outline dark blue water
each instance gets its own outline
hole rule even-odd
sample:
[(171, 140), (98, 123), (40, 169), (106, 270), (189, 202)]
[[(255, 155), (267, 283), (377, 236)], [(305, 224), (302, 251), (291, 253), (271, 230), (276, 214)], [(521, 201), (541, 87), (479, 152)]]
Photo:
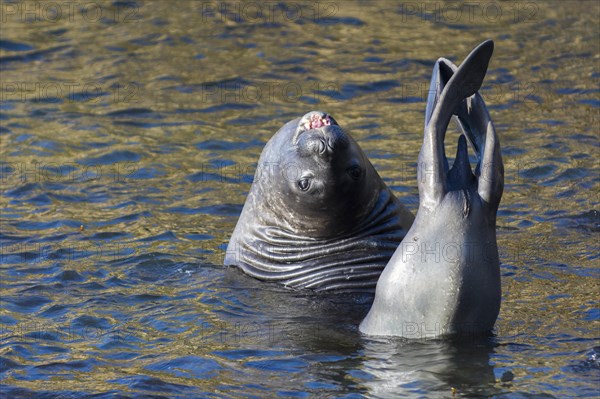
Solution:
[[(1, 150), (0, 393), (7, 398), (95, 398), (438, 397), (553, 398), (600, 396), (599, 230), (600, 7), (596, 1), (474, 3), (457, 8), (456, 3), (429, 2), (229, 3), (195, 1), (40, 3), (0, 2), (0, 146)], [(414, 213), (417, 207), (416, 171), (430, 71), (436, 58), (443, 55), (457, 62), (485, 37), (494, 39), (497, 47), (482, 91), (500, 136), (506, 171), (505, 191), (497, 219), (503, 283), (503, 306), (493, 337), (463, 341), (431, 340), (418, 342), (361, 337), (356, 327), (369, 307), (369, 297), (313, 296), (254, 281), (222, 266), (225, 248), (249, 189), (262, 146), (282, 124), (315, 108), (327, 111), (356, 138), (386, 182)]]

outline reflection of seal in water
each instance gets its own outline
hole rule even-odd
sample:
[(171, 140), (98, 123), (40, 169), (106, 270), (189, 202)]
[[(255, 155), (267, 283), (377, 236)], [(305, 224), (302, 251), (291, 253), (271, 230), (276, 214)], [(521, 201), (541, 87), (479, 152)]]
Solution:
[[(416, 338), (446, 334), (487, 332), (492, 329), (500, 309), (500, 284), (499, 261), (495, 231), (496, 215), (503, 189), (503, 169), (498, 139), (484, 102), (477, 92), (482, 84), (493, 49), (493, 41), (486, 41), (473, 50), (458, 69), (449, 60), (439, 59), (434, 68), (426, 114), (424, 140), (419, 157), (418, 178), (420, 203), (415, 222), (386, 267), (378, 282), (374, 302), (369, 313), (359, 327), (363, 333), (377, 335), (393, 335)], [(464, 133), (459, 139), (457, 154), (452, 169), (448, 169), (443, 143), (448, 123), (454, 113)], [(474, 175), (469, 164), (466, 137), (474, 147), (479, 159)]]
[(382, 270), (413, 221), (413, 215), (401, 205), (381, 179), (356, 142), (327, 114), (315, 111), (287, 123), (272, 137), (263, 150), (254, 180), (238, 222), (229, 243), (224, 264), (237, 266), (247, 274), (262, 280), (277, 281), (294, 288), (308, 288), (316, 290), (372, 291)]

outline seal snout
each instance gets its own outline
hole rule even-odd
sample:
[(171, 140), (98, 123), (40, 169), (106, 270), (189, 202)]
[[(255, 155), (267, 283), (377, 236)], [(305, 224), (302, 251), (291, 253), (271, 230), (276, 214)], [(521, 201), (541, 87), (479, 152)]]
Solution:
[(294, 144), (298, 143), (299, 136), (303, 133), (312, 130), (317, 130), (323, 131), (326, 127), (331, 126), (339, 126), (333, 117), (326, 113), (321, 111), (311, 111), (303, 116), (298, 123), (293, 139)]
[(324, 127), (324, 126), (337, 125), (337, 122), (329, 115), (321, 111), (313, 111), (308, 113), (302, 117), (299, 124), (298, 129), (304, 131)]

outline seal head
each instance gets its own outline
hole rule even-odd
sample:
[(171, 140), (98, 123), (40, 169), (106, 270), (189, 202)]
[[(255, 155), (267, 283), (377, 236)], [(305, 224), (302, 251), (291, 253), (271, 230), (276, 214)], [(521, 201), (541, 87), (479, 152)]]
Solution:
[(280, 282), (291, 288), (309, 288), (315, 290), (372, 291), (385, 264), (408, 230), (414, 218), (410, 212), (394, 197), (359, 146), (349, 134), (343, 130), (332, 116), (320, 111), (313, 111), (287, 123), (269, 141), (262, 152), (252, 186), (228, 247), (224, 264), (238, 267), (246, 273), (260, 279)]

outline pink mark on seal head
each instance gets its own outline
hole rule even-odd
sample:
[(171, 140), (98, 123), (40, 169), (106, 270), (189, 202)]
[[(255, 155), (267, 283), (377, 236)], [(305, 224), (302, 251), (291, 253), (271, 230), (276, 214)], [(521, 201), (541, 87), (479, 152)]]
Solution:
[(310, 120), (305, 123), (304, 127), (308, 130), (322, 127), (331, 125), (331, 121), (329, 116), (328, 115), (322, 116), (318, 114), (315, 114), (311, 115)]

